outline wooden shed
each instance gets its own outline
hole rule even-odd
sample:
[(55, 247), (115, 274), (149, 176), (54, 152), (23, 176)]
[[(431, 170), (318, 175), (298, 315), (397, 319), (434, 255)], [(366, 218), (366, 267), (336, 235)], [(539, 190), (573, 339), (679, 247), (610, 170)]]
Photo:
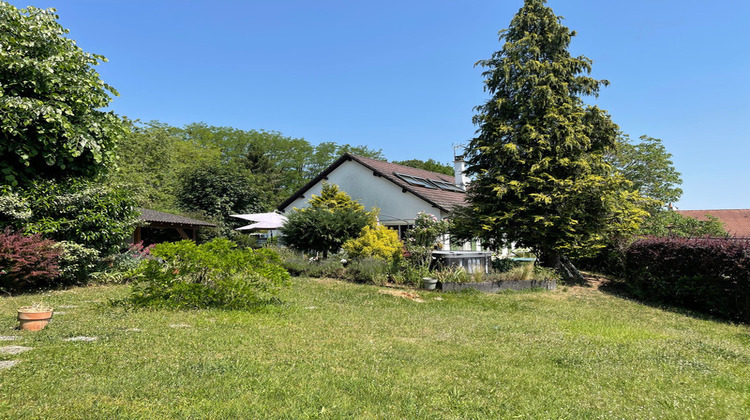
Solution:
[(177, 241), (184, 239), (189, 239), (196, 240), (198, 229), (205, 227), (217, 227), (213, 224), (199, 220), (163, 212), (147, 209), (140, 209), (141, 213), (139, 219), (147, 224), (146, 225), (137, 227), (132, 238), (134, 243), (143, 242), (145, 246), (153, 243)]

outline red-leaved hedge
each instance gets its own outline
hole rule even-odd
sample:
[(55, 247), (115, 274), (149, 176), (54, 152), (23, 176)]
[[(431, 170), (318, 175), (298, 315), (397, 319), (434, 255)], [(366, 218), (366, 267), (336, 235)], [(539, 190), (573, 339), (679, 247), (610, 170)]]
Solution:
[(637, 241), (626, 252), (626, 276), (628, 283), (636, 294), (643, 298), (681, 306), (728, 318), (750, 322), (750, 240), (723, 238), (648, 238)]
[(20, 232), (12, 232), (8, 226), (0, 235), (0, 287), (6, 291), (17, 291), (52, 285), (53, 280), (59, 276), (58, 264), (61, 252), (60, 248), (54, 247), (56, 242), (42, 238), (40, 234), (24, 235)]

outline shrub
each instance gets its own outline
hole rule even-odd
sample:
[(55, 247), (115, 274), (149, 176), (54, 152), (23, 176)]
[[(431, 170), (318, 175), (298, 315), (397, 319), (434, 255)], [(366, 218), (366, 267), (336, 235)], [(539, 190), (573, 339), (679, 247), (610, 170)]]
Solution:
[(626, 273), (627, 283), (635, 294), (640, 297), (686, 307), (724, 317), (750, 321), (750, 240), (683, 238), (648, 238), (634, 243), (626, 252)]
[(20, 291), (40, 287), (52, 286), (54, 280), (59, 274), (59, 259), (61, 252), (54, 241), (42, 238), (41, 234), (24, 235), (20, 232), (13, 233), (8, 226), (0, 235), (0, 289), (7, 291)]
[(337, 252), (345, 242), (358, 236), (365, 226), (370, 223), (370, 216), (366, 211), (347, 208), (332, 210), (321, 208), (311, 208), (302, 210), (297, 210), (289, 213), (287, 221), (281, 229), (283, 243), (288, 246), (299, 251), (311, 253), (321, 253), (325, 259), (329, 254)]
[(62, 284), (86, 284), (89, 275), (97, 270), (100, 266), (100, 255), (98, 251), (94, 249), (88, 248), (76, 243), (67, 241), (61, 241), (56, 246), (62, 251), (59, 260), (59, 278)]
[(150, 253), (156, 258), (144, 261), (136, 270), (132, 293), (128, 301), (135, 306), (179, 309), (217, 307), (229, 309), (250, 309), (273, 302), (280, 288), (289, 284), (289, 274), (282, 266), (278, 255), (270, 249), (253, 250), (248, 248), (237, 248), (233, 242), (225, 239), (217, 239), (201, 245), (197, 245), (191, 241), (183, 241), (176, 243), (164, 243), (156, 245)]
[(444, 220), (438, 220), (436, 216), (423, 212), (419, 212), (415, 220), (414, 228), (409, 231), (409, 235), (417, 245), (432, 248), (438, 245), (439, 240), (448, 230), (448, 222)]
[(352, 281), (368, 283), (373, 283), (377, 285), (383, 285), (387, 283), (389, 277), (390, 265), (389, 263), (379, 258), (367, 257), (352, 261), (347, 268), (347, 278)]
[(122, 243), (132, 234), (139, 214), (132, 195), (124, 189), (99, 185), (93, 181), (72, 178), (53, 181), (35, 181), (31, 187), (12, 191), (8, 189), (0, 190), (3, 196), (0, 202), (5, 202), (12, 211), (7, 209), (0, 213), (0, 223), (28, 233), (41, 233), (44, 237), (59, 241), (71, 241), (99, 251), (103, 256), (118, 253)]
[(327, 277), (344, 279), (346, 276), (345, 259), (340, 255), (332, 255), (327, 258), (311, 257), (306, 257), (303, 253), (287, 248), (281, 247), (279, 248), (273, 248), (278, 254), (280, 258), (282, 266), (291, 274), (296, 276), (315, 277)]
[(351, 258), (373, 258), (387, 261), (399, 257), (401, 253), (403, 245), (399, 239), (397, 232), (382, 225), (373, 226), (365, 226), (358, 238), (351, 239), (344, 243), (343, 248)]

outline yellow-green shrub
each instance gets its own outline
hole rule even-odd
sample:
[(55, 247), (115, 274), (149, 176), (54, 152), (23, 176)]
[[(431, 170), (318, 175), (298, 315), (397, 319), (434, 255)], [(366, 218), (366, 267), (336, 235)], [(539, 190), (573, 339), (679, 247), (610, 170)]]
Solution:
[(366, 226), (362, 231), (359, 237), (349, 240), (343, 245), (343, 249), (353, 258), (363, 258), (370, 257), (385, 260), (390, 260), (399, 256), (402, 248), (402, 244), (396, 231), (381, 225), (375, 226)]

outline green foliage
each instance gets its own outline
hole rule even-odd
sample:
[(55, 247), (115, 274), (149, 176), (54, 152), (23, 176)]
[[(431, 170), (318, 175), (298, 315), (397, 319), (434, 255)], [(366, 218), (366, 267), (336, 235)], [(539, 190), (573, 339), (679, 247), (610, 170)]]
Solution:
[(102, 185), (90, 180), (71, 178), (57, 181), (45, 180), (35, 181), (30, 187), (22, 189), (6, 190), (11, 199), (0, 198), (0, 202), (11, 200), (22, 202), (23, 214), (31, 213), (30, 218), (14, 218), (6, 216), (0, 219), (0, 224), (24, 230), (29, 233), (39, 233), (48, 238), (58, 241), (69, 241), (99, 251), (103, 257), (118, 252), (124, 241), (132, 235), (139, 214), (133, 198), (129, 192), (121, 188)]
[(159, 122), (152, 122), (142, 125), (130, 121), (128, 134), (118, 142), (116, 153), (116, 169), (108, 174), (108, 183), (116, 185), (123, 185), (132, 191), (141, 207), (161, 211), (171, 212), (177, 210), (176, 194), (182, 175), (196, 167), (218, 166), (221, 161), (221, 152), (217, 147), (197, 145), (183, 140), (178, 136), (178, 129)]
[(683, 191), (678, 187), (682, 182), (679, 172), (673, 167), (672, 154), (668, 153), (661, 140), (647, 136), (641, 136), (639, 143), (633, 143), (627, 135), (622, 135), (618, 140), (618, 144), (615, 152), (610, 154), (608, 158), (613, 167), (632, 183), (630, 189), (637, 192), (643, 197), (651, 199), (654, 203), (649, 203), (647, 209), (652, 213), (662, 208), (667, 204), (679, 201)]
[(398, 237), (398, 232), (382, 225), (370, 226), (369, 225), (364, 227), (360, 235), (347, 241), (343, 244), (343, 248), (351, 258), (359, 259), (368, 257), (388, 261), (400, 257), (402, 251), (403, 245)]
[(284, 247), (273, 247), (274, 251), (278, 254), (282, 262), (282, 266), (291, 274), (295, 276), (310, 277), (314, 277), (318, 278), (322, 277), (337, 278), (344, 279), (346, 271), (344, 261), (341, 255), (331, 255), (326, 258), (314, 257), (309, 257), (300, 252)]
[(339, 251), (348, 240), (358, 237), (365, 226), (373, 224), (377, 212), (366, 212), (363, 206), (333, 184), (324, 184), (320, 196), (313, 195), (309, 201), (310, 207), (302, 209), (296, 209), (288, 214), (288, 220), (281, 229), (282, 236), (281, 241), (286, 245), (299, 251), (310, 253), (322, 253), (325, 259), (329, 254)]
[(369, 283), (380, 285), (385, 285), (388, 281), (392, 265), (380, 258), (365, 257), (351, 261), (347, 267), (346, 278), (354, 282)]
[(451, 176), (455, 175), (453, 166), (446, 164), (441, 163), (431, 158), (426, 161), (417, 159), (413, 159), (401, 161), (393, 161), (393, 163), (411, 167), (439, 173)]
[(467, 174), (475, 176), (468, 194), (469, 207), (456, 215), (458, 230), (467, 239), (479, 236), (487, 246), (498, 248), (507, 240), (539, 251), (545, 265), (559, 266), (566, 255), (582, 255), (594, 252), (611, 236), (625, 235), (634, 230), (645, 213), (637, 208), (638, 195), (627, 190), (628, 181), (614, 173), (604, 157), (616, 144), (618, 129), (606, 112), (594, 106), (585, 105), (581, 97), (585, 95), (597, 95), (600, 87), (609, 83), (583, 75), (591, 72), (591, 60), (585, 57), (572, 57), (567, 49), (574, 33), (565, 27), (543, 0), (525, 0), (524, 5), (514, 17), (508, 29), (501, 32), (502, 49), (478, 64), (485, 67), (485, 89), (492, 97), (478, 108), (473, 122), (480, 127), (467, 148)]
[(309, 208), (302, 211), (293, 211), (288, 214), (288, 220), (281, 229), (282, 236), (281, 241), (286, 245), (299, 251), (311, 253), (322, 253), (324, 258), (330, 253), (336, 253), (345, 242), (358, 236), (364, 227), (370, 223), (370, 215), (366, 212), (350, 208), (337, 210), (330, 210), (319, 208)]
[(115, 142), (123, 133), (122, 121), (111, 112), (99, 110), (108, 106), (111, 99), (110, 94), (118, 95), (114, 88), (102, 82), (94, 67), (107, 59), (101, 55), (86, 53), (77, 46), (74, 41), (65, 37), (68, 31), (59, 24), (54, 9), (44, 10), (33, 7), (18, 9), (6, 2), (0, 2), (0, 115), (0, 161), (1, 183), (12, 185), (27, 184), (38, 178), (58, 178), (66, 176), (91, 176), (103, 171), (112, 160)]
[(93, 181), (72, 178), (55, 182), (46, 180), (35, 181), (29, 188), (12, 190), (10, 201), (20, 198), (26, 211), (30, 212), (31, 216), (25, 219), (2, 218), (0, 224), (24, 230), (29, 233), (40, 233), (46, 237), (58, 241), (70, 241), (98, 251), (104, 256), (118, 252), (124, 241), (132, 235), (139, 215), (132, 197), (129, 192), (121, 188), (99, 185)]
[(432, 248), (439, 247), (443, 235), (447, 233), (449, 228), (449, 222), (445, 220), (440, 220), (434, 215), (422, 212), (419, 212), (416, 217), (414, 227), (408, 231), (408, 237), (407, 241), (416, 245), (428, 248)]
[(184, 174), (176, 192), (177, 203), (182, 210), (190, 212), (201, 212), (210, 217), (220, 220), (227, 229), (238, 226), (242, 222), (229, 216), (233, 214), (251, 213), (266, 210), (262, 203), (259, 203), (259, 188), (249, 174), (237, 165), (225, 164), (220, 166), (209, 166), (197, 167)]
[[(357, 211), (364, 211), (364, 206), (359, 202), (354, 200), (345, 192), (340, 190), (337, 185), (324, 182), (319, 196), (313, 194), (308, 202), (311, 209), (343, 210), (349, 209)], [(300, 210), (305, 212), (305, 209)]]
[(62, 252), (59, 258), (59, 282), (66, 285), (77, 284), (82, 285), (87, 283), (91, 274), (97, 271), (100, 267), (100, 253), (95, 249), (87, 248), (74, 242), (62, 241), (55, 245), (60, 248)]
[(719, 219), (710, 215), (706, 215), (707, 220), (700, 220), (672, 211), (659, 211), (650, 215), (644, 222), (643, 226), (640, 230), (640, 234), (646, 236), (667, 237), (665, 236), (682, 237), (696, 237), (700, 236), (721, 237), (729, 236)]
[(183, 241), (176, 243), (164, 243), (156, 245), (151, 252), (154, 258), (145, 261), (137, 270), (131, 296), (126, 301), (136, 306), (156, 308), (190, 309), (197, 308), (218, 307), (228, 309), (252, 309), (264, 304), (271, 303), (281, 287), (288, 285), (289, 275), (283, 268), (278, 255), (269, 249), (252, 250), (247, 248), (240, 249), (231, 241), (224, 239), (217, 239), (206, 244), (198, 245), (191, 241)]

